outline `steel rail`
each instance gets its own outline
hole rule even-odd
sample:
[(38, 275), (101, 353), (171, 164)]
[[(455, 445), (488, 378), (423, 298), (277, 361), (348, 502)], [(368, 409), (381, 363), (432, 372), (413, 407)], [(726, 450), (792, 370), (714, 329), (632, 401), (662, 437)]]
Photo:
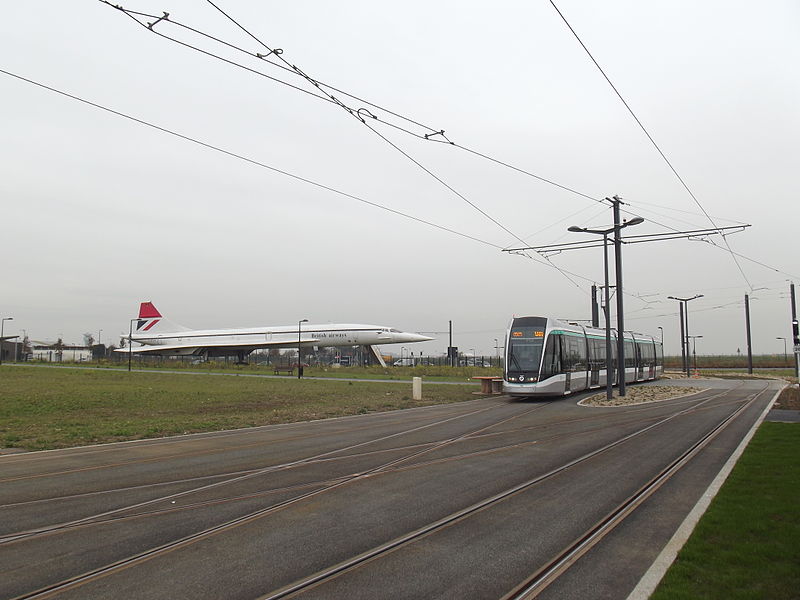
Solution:
[[(70, 577), (28, 593), (18, 596), (13, 600), (18, 600), (49, 597), (57, 593), (71, 589), (168, 552), (191, 544), (258, 519), (301, 501), (321, 494), (369, 476), (388, 465), (402, 462), (407, 457), (402, 457), (373, 468), (336, 481), (318, 490), (314, 490), (257, 511), (239, 517), (162, 545), (147, 550), (84, 573)], [(547, 405), (543, 404), (534, 407), (517, 415), (501, 420), (498, 424), (506, 422), (514, 418), (524, 416)], [(489, 407), (460, 416), (467, 416), (489, 410), (493, 407)], [(445, 445), (451, 442), (449, 438), (439, 443)], [(409, 431), (414, 431), (434, 425), (430, 424)], [(483, 426), (474, 431), (484, 431), (488, 426)], [(406, 432), (383, 437), (390, 438)]]
[(701, 401), (696, 405), (673, 414), (587, 453), (545, 473), (514, 486), (408, 533), (373, 548), (279, 589), (258, 597), (258, 600), (279, 600), (320, 584), (344, 573), (358, 568), (366, 563), (465, 519), (524, 491), (573, 467), (589, 460), (676, 418), (690, 412), (714, 399), (726, 394), (731, 390), (726, 390)]
[(732, 422), (757, 400), (770, 386), (766, 385), (763, 389), (746, 398), (736, 409), (713, 427), (697, 441), (631, 495), (539, 569), (528, 579), (500, 599), (502, 600), (530, 600), (538, 596), (544, 589), (555, 581), (612, 530), (631, 514), (714, 439)]
[[(409, 457), (402, 457), (334, 482), (322, 489), (312, 491), (260, 510), (231, 520), (81, 574), (73, 576), (31, 592), (18, 596), (15, 600), (48, 597), (56, 593), (71, 589), (168, 552), (256, 520), (298, 502), (375, 474), (380, 474), (380, 470), (405, 461)], [(621, 444), (679, 416), (690, 412), (718, 397), (726, 394), (727, 390), (704, 399), (695, 405), (671, 415), (586, 454), (544, 474), (491, 497), (358, 556), (343, 565), (338, 565), (322, 574), (318, 574), (304, 580), (299, 589), (316, 584), (322, 580), (350, 569), (376, 556), (387, 552), (464, 518), (551, 477), (556, 474)], [(532, 409), (475, 430), (479, 432), (491, 427), (525, 415), (544, 406), (538, 405)], [(292, 590), (280, 590), (277, 595), (266, 596), (262, 598), (278, 598), (297, 591), (293, 586)], [(425, 426), (379, 438), (390, 438), (440, 423), (436, 422)], [(452, 443), (454, 439), (447, 439), (438, 443), (443, 446)], [(468, 414), (476, 414), (484, 410), (478, 410)], [(372, 442), (365, 442), (354, 446), (361, 446)], [(334, 454), (336, 450), (324, 454)], [(194, 491), (190, 490), (180, 495)]]
[[(408, 455), (392, 466), (380, 467), (371, 476), (402, 472), (434, 465), (443, 464), (523, 447), (555, 441), (568, 436), (574, 439), (578, 436), (596, 433), (611, 428), (607, 425), (575, 432), (557, 433), (544, 438), (502, 445), (441, 458), (437, 458), (404, 466), (399, 466), (403, 462), (461, 441), (481, 439), (492, 436), (508, 434), (508, 432), (490, 434), (478, 433), (527, 414), (523, 413), (458, 437), (432, 442), (319, 460), (313, 462), (318, 463), (364, 457), (369, 455), (423, 447), (421, 451)], [(155, 510), (115, 516), (46, 529), (16, 532), (13, 538), (6, 540), (0, 539), (0, 545), (98, 525), (102, 525), (167, 514), (261, 497), (294, 489), (302, 489), (333, 484), (358, 475), (358, 473), (348, 473), (334, 478), (307, 482), (293, 486), (269, 489), (233, 496), (229, 496)], [(646, 416), (647, 417), (628, 421), (622, 424), (628, 426), (651, 421), (658, 417)], [(550, 426), (574, 422), (574, 419), (547, 425)], [(529, 427), (511, 431), (526, 431)], [(612, 425), (621, 425), (618, 421)], [(541, 424), (532, 428), (541, 428)], [(692, 408), (691, 411), (703, 409)]]
[(75, 520), (56, 524), (43, 528), (39, 528), (18, 534), (7, 535), (0, 537), (0, 545), (13, 541), (42, 533), (48, 533), (54, 530), (72, 527), (104, 517), (125, 512), (134, 509), (186, 496), (195, 493), (235, 483), (261, 475), (298, 466), (310, 464), (324, 458), (346, 450), (350, 450), (404, 435), (491, 410), (504, 405), (494, 405), (463, 414), (450, 417), (420, 426), (375, 438), (301, 459), (250, 471), (236, 477), (175, 493), (92, 515)]

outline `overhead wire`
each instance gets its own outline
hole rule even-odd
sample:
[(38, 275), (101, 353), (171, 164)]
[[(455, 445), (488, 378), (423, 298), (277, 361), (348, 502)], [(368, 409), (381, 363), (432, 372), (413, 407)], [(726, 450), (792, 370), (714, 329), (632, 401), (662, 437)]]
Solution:
[[(580, 44), (591, 60), (600, 72), (654, 147), (662, 158), (709, 221), (714, 228), (718, 227), (692, 191), (661, 149), (614, 84), (594, 57), (570, 23), (556, 5), (554, 0), (549, 0), (551, 4), (566, 25)], [(748, 286), (752, 287), (737, 258), (730, 246), (725, 236), (721, 236), (737, 267)]]
[[(319, 83), (295, 65), (288, 62), (281, 53), (276, 54), (277, 58), (298, 73), (316, 88), (320, 90), (356, 118), (371, 131), (386, 143), (448, 190), (459, 198), (487, 219), (520, 242), (525, 243), (523, 239), (453, 187), (432, 171), (373, 127), (369, 125), (363, 115), (340, 102), (334, 97), (321, 89)], [(212, 6), (235, 25), (272, 54), (274, 54), (274, 49), (257, 37), (212, 0), (205, 0)], [(544, 263), (528, 255), (522, 254), (537, 263), (550, 265), (558, 271), (571, 283), (580, 289), (579, 285), (563, 270), (543, 255)], [(376, 118), (373, 114), (368, 114), (369, 117)], [(424, 135), (425, 139), (429, 139), (430, 135)], [(444, 136), (443, 129), (439, 134)]]
[[(214, 3), (207, 0), (215, 8), (231, 20), (248, 35), (268, 50), (267, 54), (255, 53), (202, 31), (169, 18), (168, 12), (161, 17), (125, 8), (108, 0), (99, 1), (126, 14), (130, 17), (136, 16), (155, 19), (155, 23), (147, 23), (134, 18), (137, 23), (147, 28), (161, 37), (266, 78), (277, 83), (287, 86), (317, 99), (342, 106), (362, 120), (365, 115), (384, 125), (422, 140), (446, 144), (534, 179), (597, 203), (604, 201), (509, 163), (450, 140), (444, 134), (444, 130), (435, 128), (329, 84), (309, 77), (297, 68), (297, 70), (281, 57), (282, 49), (268, 47), (249, 31), (231, 18)], [(316, 94), (310, 91), (237, 62), (220, 56), (157, 31), (153, 25), (161, 21), (173, 25), (221, 44), (233, 50), (261, 60), (270, 65), (313, 82), (318, 89), (324, 87), (426, 130), (427, 133), (416, 132), (381, 118), (366, 109), (355, 110), (344, 105), (337, 99), (333, 99), (320, 89), (321, 94)], [(721, 247), (712, 240), (709, 244), (732, 255), (741, 272), (741, 268), (736, 258), (737, 256), (758, 265), (780, 273), (785, 273), (780, 270), (738, 253), (733, 252), (723, 235), (727, 248)], [(678, 230), (649, 217), (648, 222), (676, 231)], [(555, 5), (554, 7), (579, 41), (583, 45), (577, 35)], [(287, 66), (268, 60), (272, 56), (278, 56)], [(609, 83), (631, 113), (630, 108), (607, 77)], [(718, 227), (700, 204), (696, 202), (715, 228)], [(605, 77), (605, 74), (584, 45), (584, 48)], [(630, 215), (635, 214), (623, 208), (621, 212)], [(643, 126), (634, 113), (634, 118)], [(745, 275), (746, 284), (750, 285)]]
[(103, 111), (198, 145), (223, 154), (269, 170), (336, 194), (417, 222), (497, 249), (502, 251), (502, 246), (482, 239), (392, 208), (343, 191), (276, 167), (190, 136), (86, 99), (70, 93), (0, 68), (0, 73), (90, 106)]
[[(111, 114), (195, 144), (205, 148), (271, 171), (370, 206), (439, 230), (464, 238), (498, 250), (504, 249), (501, 245), (459, 231), (366, 199), (313, 180), (267, 164), (263, 162), (243, 155), (148, 121), (34, 80), (0, 68), (0, 73), (43, 89)], [(592, 282), (591, 278), (552, 266), (545, 262), (537, 261), (542, 264), (581, 280)]]

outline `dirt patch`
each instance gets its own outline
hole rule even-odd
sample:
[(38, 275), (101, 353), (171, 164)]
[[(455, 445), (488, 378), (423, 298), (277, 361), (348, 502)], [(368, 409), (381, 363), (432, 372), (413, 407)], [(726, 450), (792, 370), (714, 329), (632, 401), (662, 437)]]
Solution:
[(775, 403), (774, 408), (789, 410), (800, 410), (800, 391), (797, 386), (790, 386), (783, 389)]
[(625, 397), (619, 397), (616, 389), (614, 389), (612, 399), (608, 402), (605, 392), (593, 395), (582, 400), (578, 405), (600, 407), (623, 406), (667, 400), (690, 395), (701, 391), (705, 388), (650, 385), (646, 386), (636, 386), (626, 387), (626, 393)]

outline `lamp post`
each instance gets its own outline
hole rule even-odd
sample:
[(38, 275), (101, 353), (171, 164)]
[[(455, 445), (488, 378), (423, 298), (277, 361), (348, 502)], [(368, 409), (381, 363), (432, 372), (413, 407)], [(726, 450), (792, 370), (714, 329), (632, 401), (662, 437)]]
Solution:
[(656, 327), (660, 330), (661, 338), (661, 342), (663, 348), (664, 332), (664, 328), (661, 326)]
[(13, 320), (13, 317), (8, 317), (0, 319), (0, 365), (2, 365), (3, 349), (3, 337), (4, 325), (5, 321)]
[(128, 372), (131, 372), (132, 348), (132, 327), (134, 322), (139, 320), (137, 316), (137, 318), (130, 319), (129, 335), (128, 342), (129, 351), (128, 352), (129, 357), (128, 360)]
[[(574, 232), (591, 233), (603, 236), (604, 278), (604, 305), (606, 340), (606, 396), (609, 401), (612, 397), (612, 384), (614, 369), (613, 369), (610, 327), (608, 247), (608, 235), (614, 233), (616, 239), (620, 230), (628, 226), (637, 225), (645, 221), (640, 217), (636, 217), (630, 220), (603, 230), (585, 228), (577, 226), (570, 226), (567, 231)], [(625, 396), (625, 390), (624, 339), (621, 324), (618, 333), (618, 375), (619, 396)], [(621, 312), (621, 294), (618, 289), (618, 312)], [(621, 271), (621, 260), (618, 256), (617, 266)], [(617, 272), (617, 280), (621, 280), (621, 274)]]
[(303, 369), (301, 359), (301, 326), (303, 322), (308, 322), (308, 319), (303, 319), (298, 321), (298, 379), (301, 379), (303, 374)]
[(783, 340), (784, 346), (784, 365), (785, 367), (788, 362), (787, 351), (787, 338), (783, 337), (776, 337), (776, 339), (781, 340)]
[(681, 312), (681, 346), (683, 358), (683, 365), (687, 378), (689, 375), (689, 359), (688, 355), (689, 347), (688, 343), (689, 337), (688, 310), (688, 302), (692, 300), (704, 297), (701, 293), (689, 298), (683, 298), (671, 296), (667, 298), (679, 301)]

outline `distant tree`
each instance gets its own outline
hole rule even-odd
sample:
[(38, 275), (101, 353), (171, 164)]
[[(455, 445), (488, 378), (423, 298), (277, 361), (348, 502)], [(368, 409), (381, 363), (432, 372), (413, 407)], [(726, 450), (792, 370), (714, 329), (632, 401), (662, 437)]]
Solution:
[(84, 346), (87, 348), (91, 348), (94, 344), (94, 338), (92, 333), (85, 333), (83, 334), (83, 338)]
[(119, 348), (125, 348), (126, 346), (126, 339), (123, 337), (121, 337), (119, 343)]

